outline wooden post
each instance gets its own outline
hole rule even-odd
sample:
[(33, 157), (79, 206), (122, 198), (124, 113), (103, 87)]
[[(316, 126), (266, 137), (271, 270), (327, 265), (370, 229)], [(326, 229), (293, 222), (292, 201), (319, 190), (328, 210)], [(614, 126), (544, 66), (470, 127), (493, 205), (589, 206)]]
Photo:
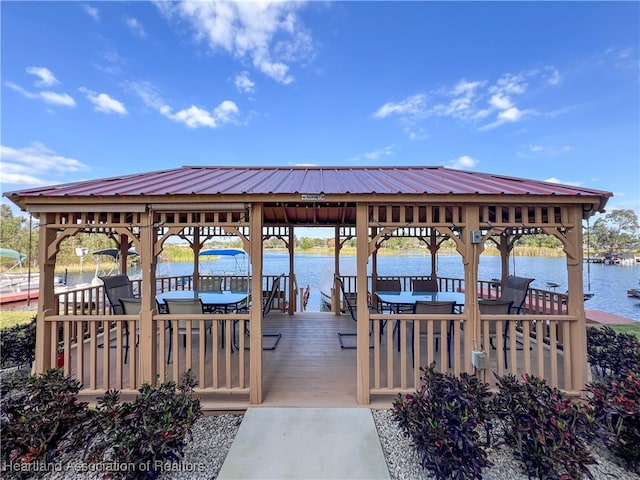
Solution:
[(58, 335), (52, 328), (50, 322), (45, 322), (45, 315), (55, 311), (54, 276), (56, 255), (55, 251), (49, 252), (49, 250), (55, 248), (54, 244), (57, 237), (55, 230), (47, 226), (55, 221), (55, 213), (42, 213), (40, 219), (38, 262), (40, 266), (39, 287), (39, 296), (36, 326), (35, 373), (43, 373), (48, 369), (57, 366), (51, 362), (51, 352), (52, 335)]
[(336, 315), (341, 315), (341, 304), (342, 300), (341, 296), (341, 292), (335, 276), (341, 274), (339, 266), (340, 250), (340, 242), (341, 240), (339, 228), (337, 225), (334, 229), (334, 275), (331, 292), (331, 310)]
[(437, 253), (440, 246), (439, 246), (435, 228), (431, 227), (430, 230), (430, 241), (428, 246), (431, 256), (431, 278), (436, 279), (437, 277)]
[(250, 390), (249, 397), (250, 404), (254, 405), (262, 403), (262, 279), (263, 252), (262, 247), (263, 208), (261, 203), (255, 203), (250, 210), (250, 247), (252, 279), (251, 290), (253, 292), (250, 313)]
[[(481, 343), (481, 326), (479, 321), (478, 292), (478, 281), (479, 259), (482, 249), (482, 245), (471, 242), (472, 232), (479, 229), (479, 212), (477, 206), (466, 206), (465, 217), (467, 221), (467, 226), (463, 231), (463, 241), (466, 246), (465, 252), (463, 255), (463, 260), (465, 276), (465, 311), (470, 322), (470, 327), (468, 330), (473, 334), (469, 336), (465, 335), (463, 356), (464, 364), (461, 371), (472, 373), (474, 368), (471, 363), (472, 351), (478, 350)], [(465, 333), (468, 328), (465, 325)], [(456, 371), (457, 374), (461, 373)]]
[(578, 322), (570, 322), (571, 354), (570, 364), (571, 372), (571, 385), (566, 385), (564, 389), (576, 392), (583, 390), (587, 376), (586, 316), (584, 308), (583, 274), (582, 227), (582, 205), (576, 205), (571, 208), (570, 213), (571, 218), (570, 222), (573, 227), (569, 228), (566, 235), (565, 250), (567, 260), (568, 282), (568, 291), (567, 314), (578, 316)]
[(288, 227), (288, 240), (289, 262), (289, 295), (287, 312), (289, 315), (293, 315), (295, 311), (296, 303), (297, 288), (295, 287), (295, 283), (297, 283), (294, 278), (295, 264), (294, 258), (295, 242), (294, 236), (293, 227)]
[(156, 273), (157, 253), (160, 249), (156, 247), (157, 236), (154, 224), (154, 212), (150, 210), (143, 215), (143, 225), (140, 231), (140, 259), (142, 274), (142, 279), (140, 288), (141, 306), (139, 338), (140, 358), (140, 383), (147, 383), (154, 385), (158, 382), (157, 373), (157, 352), (158, 334), (151, 317), (156, 313), (156, 282), (155, 277)]
[(194, 255), (193, 264), (193, 280), (192, 290), (200, 290), (200, 271), (199, 256), (202, 246), (200, 238), (200, 227), (194, 227), (193, 232), (193, 237), (192, 250)]
[(369, 314), (367, 298), (368, 289), (367, 274), (367, 264), (369, 252), (368, 225), (368, 205), (364, 203), (358, 203), (356, 212), (357, 266), (357, 360), (357, 404), (367, 406), (370, 402), (370, 381), (369, 374), (370, 370), (369, 359)]
[(119, 239), (119, 272), (123, 273), (128, 274), (128, 260), (129, 240), (128, 236), (124, 234), (120, 234)]

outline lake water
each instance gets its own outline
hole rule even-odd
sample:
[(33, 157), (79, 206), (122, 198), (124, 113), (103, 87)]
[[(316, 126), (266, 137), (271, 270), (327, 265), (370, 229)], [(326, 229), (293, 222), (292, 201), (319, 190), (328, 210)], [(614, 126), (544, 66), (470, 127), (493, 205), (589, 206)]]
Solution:
[[(585, 308), (605, 311), (640, 321), (640, 299), (627, 297), (627, 289), (638, 287), (640, 278), (640, 264), (629, 266), (623, 266), (596, 264), (584, 264), (584, 291), (594, 293), (593, 297), (585, 303)], [(510, 273), (535, 279), (531, 286), (548, 290), (546, 282), (558, 283), (557, 292), (564, 292), (568, 288), (566, 262), (564, 258), (528, 257), (512, 257), (510, 261)], [(307, 309), (311, 311), (320, 311), (321, 299), (319, 286), (321, 273), (325, 264), (333, 262), (333, 257), (329, 255), (297, 254), (295, 258), (295, 271), (300, 288), (310, 284), (310, 297)], [(425, 275), (431, 272), (430, 256), (406, 255), (408, 256), (378, 256), (378, 272), (379, 276), (392, 275)], [(201, 271), (212, 274), (220, 274), (247, 273), (246, 259), (236, 261), (235, 257), (221, 257), (216, 260), (201, 262)], [(463, 278), (463, 267), (460, 256), (454, 255), (438, 255), (438, 276)], [(275, 275), (288, 272), (288, 253), (264, 253), (264, 275)], [(479, 280), (489, 280), (500, 277), (500, 258), (496, 256), (482, 256), (479, 267)], [(163, 263), (158, 266), (158, 275), (188, 275), (192, 273), (193, 267), (191, 262)], [(78, 283), (91, 280), (92, 274), (86, 274), (81, 278), (75, 278), (69, 273), (69, 280)]]

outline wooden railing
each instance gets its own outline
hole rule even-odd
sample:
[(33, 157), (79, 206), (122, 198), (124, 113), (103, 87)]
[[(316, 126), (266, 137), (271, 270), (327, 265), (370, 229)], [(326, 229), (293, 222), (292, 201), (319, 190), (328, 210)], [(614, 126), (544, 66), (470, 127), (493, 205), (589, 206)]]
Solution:
[[(181, 315), (159, 314), (152, 315), (153, 330), (158, 341), (156, 359), (156, 370), (160, 379), (179, 382), (184, 371), (192, 369), (198, 380), (198, 392), (239, 393), (248, 393), (248, 372), (245, 367), (248, 348), (244, 329), (249, 325), (249, 313), (226, 314)], [(137, 346), (140, 318), (136, 315), (82, 315), (46, 316), (45, 321), (51, 324), (52, 331), (59, 332), (58, 336), (52, 336), (52, 364), (64, 368), (65, 374), (80, 380), (83, 386), (81, 393), (86, 394), (104, 393), (107, 389), (117, 389), (125, 393), (132, 393), (140, 387), (140, 359)], [(179, 334), (178, 321), (188, 321), (185, 335)], [(211, 334), (205, 332), (205, 322), (211, 322)], [(85, 332), (81, 338), (78, 334), (79, 330)], [(200, 333), (195, 332), (197, 324)], [(234, 337), (233, 332), (241, 333)]]
[[(486, 381), (495, 387), (496, 375), (528, 372), (542, 376), (553, 386), (573, 393), (575, 388), (570, 358), (572, 323), (579, 319), (567, 315), (565, 294), (530, 288), (521, 315), (480, 315), (480, 344), (474, 344), (474, 336), (470, 331), (470, 312), (449, 315), (371, 314), (370, 394), (393, 394), (413, 391), (419, 387), (420, 367), (435, 362), (438, 369), (455, 374), (474, 371), (471, 357), (473, 349), (487, 352), (487, 369), (475, 371)], [(84, 393), (97, 395), (114, 388), (126, 393), (135, 391), (140, 385), (140, 357), (136, 345), (140, 321), (137, 315), (113, 315), (101, 285), (58, 294), (58, 310), (44, 319), (51, 327), (51, 365), (62, 365), (66, 373), (81, 380)], [(158, 339), (155, 368), (159, 379), (178, 381), (185, 370), (191, 367), (198, 380), (198, 391), (213, 393), (249, 393), (248, 340), (244, 333), (250, 331), (249, 312), (231, 314), (175, 315), (153, 313), (152, 317), (154, 336)], [(192, 288), (191, 276), (158, 277), (158, 292)], [(204, 322), (212, 322), (211, 335), (187, 334), (184, 341), (177, 328), (179, 320), (198, 322), (202, 329)], [(479, 297), (498, 298), (501, 287), (493, 281), (478, 281)], [(440, 291), (464, 291), (464, 280), (440, 277)], [(444, 332), (449, 322), (453, 322), (452, 342), (447, 342), (446, 334), (441, 335), (437, 347), (430, 333), (438, 323)], [(281, 283), (283, 293), (273, 308), (285, 312), (288, 280)], [(355, 291), (356, 277), (343, 277), (347, 291)], [(263, 291), (268, 292), (277, 275), (263, 278)], [(418, 277), (399, 277), (405, 289), (410, 289), (411, 281)], [(140, 291), (139, 281), (134, 280), (134, 291)]]
[[(432, 315), (382, 313), (371, 315), (370, 394), (394, 394), (415, 392), (420, 386), (420, 367), (435, 363), (437, 371), (458, 375), (462, 372), (476, 373), (494, 389), (498, 383), (494, 373), (500, 376), (509, 373), (517, 375), (527, 372), (545, 378), (550, 386), (564, 390), (572, 394), (578, 394), (574, 381), (570, 361), (571, 323), (577, 321), (576, 317), (552, 315), (481, 315), (481, 345), (474, 345), (473, 333), (469, 332), (470, 322), (468, 314)], [(486, 369), (474, 369), (471, 356), (473, 350), (483, 350), (487, 356)], [(449, 342), (447, 332), (450, 324), (453, 332)], [(433, 332), (437, 330), (443, 333), (436, 340)]]
[[(140, 319), (139, 315), (113, 315), (102, 284), (55, 294), (58, 299), (55, 314), (45, 316), (45, 322), (50, 325), (52, 334), (50, 338), (51, 364), (64, 368), (65, 374), (78, 378), (83, 386), (81, 394), (98, 395), (109, 389), (118, 389), (124, 394), (135, 392), (140, 386), (140, 362), (149, 360), (139, 358), (137, 346)], [(158, 339), (155, 368), (159, 379), (179, 382), (184, 371), (192, 369), (198, 380), (197, 392), (245, 394), (249, 392), (248, 354), (249, 346), (246, 333), (250, 331), (249, 312), (223, 314), (179, 315), (160, 314), (156, 312), (152, 317), (154, 337)], [(157, 293), (172, 290), (186, 290), (194, 288), (191, 276), (175, 276), (157, 278)], [(285, 311), (289, 281), (283, 281), (272, 306), (273, 310)], [(186, 335), (179, 334), (178, 323), (187, 319), (192, 326), (199, 325), (199, 332), (204, 331), (205, 322), (211, 322), (211, 335), (200, 335), (195, 328), (187, 328)], [(269, 292), (277, 275), (263, 276), (263, 297)], [(223, 288), (229, 286), (233, 278), (246, 279), (246, 276), (225, 276), (223, 280)], [(141, 280), (132, 280), (134, 296), (140, 291)]]

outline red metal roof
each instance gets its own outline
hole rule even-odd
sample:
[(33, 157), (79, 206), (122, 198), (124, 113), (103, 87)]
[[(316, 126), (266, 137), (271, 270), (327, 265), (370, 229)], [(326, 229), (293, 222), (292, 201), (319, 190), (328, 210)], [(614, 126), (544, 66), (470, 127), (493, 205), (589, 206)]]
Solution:
[(293, 194), (364, 194), (375, 193), (379, 195), (404, 194), (490, 194), (523, 195), (593, 196), (602, 198), (604, 204), (613, 193), (593, 189), (484, 173), (458, 170), (441, 167), (415, 167), (397, 166), (375, 167), (247, 167), (186, 166), (176, 169), (140, 173), (125, 176), (48, 186), (4, 193), (4, 195), (17, 203), (28, 197), (163, 195)]

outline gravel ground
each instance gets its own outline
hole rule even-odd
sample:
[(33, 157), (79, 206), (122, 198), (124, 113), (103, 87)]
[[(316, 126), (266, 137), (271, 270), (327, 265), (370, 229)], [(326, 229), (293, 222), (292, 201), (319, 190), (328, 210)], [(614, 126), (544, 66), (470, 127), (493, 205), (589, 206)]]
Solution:
[[(194, 425), (193, 438), (185, 450), (184, 465), (196, 466), (191, 473), (186, 468), (181, 471), (164, 474), (161, 478), (165, 480), (172, 479), (211, 479), (216, 478), (241, 422), (242, 417), (233, 415), (222, 415), (202, 418)], [(408, 438), (404, 437), (401, 430), (393, 419), (390, 410), (373, 410), (373, 417), (380, 439), (392, 480), (431, 480), (436, 478), (424, 471), (421, 467), (419, 458), (412, 447)], [(506, 448), (490, 448), (488, 458), (494, 465), (484, 471), (483, 480), (528, 480), (527, 476)], [(640, 480), (640, 476), (632, 473), (615, 464), (605, 451), (595, 450), (591, 452), (599, 463), (588, 467), (596, 480), (614, 479), (619, 480)]]
[[(242, 415), (223, 414), (200, 418), (194, 425), (192, 432), (192, 438), (185, 448), (183, 462), (164, 465), (161, 480), (192, 480), (215, 479), (230, 448), (242, 420)], [(401, 430), (393, 419), (391, 410), (373, 410), (373, 418), (376, 426), (392, 480), (431, 480), (436, 478), (422, 470), (419, 458), (412, 447), (409, 439), (404, 437)], [(488, 449), (488, 458), (494, 465), (484, 471), (483, 480), (529, 480), (506, 447)], [(624, 469), (613, 462), (606, 451), (594, 449), (592, 453), (599, 463), (588, 467), (596, 480), (640, 480), (639, 476)], [(49, 480), (95, 480), (101, 478), (96, 472), (81, 472), (71, 466), (82, 465), (78, 458), (65, 458), (66, 464), (59, 472), (50, 472), (43, 477)]]
[[(436, 478), (421, 469), (419, 457), (411, 446), (410, 438), (404, 437), (401, 430), (393, 419), (391, 410), (374, 410), (373, 415), (392, 480), (431, 480)], [(483, 479), (488, 480), (528, 480), (527, 476), (510, 453), (507, 448), (488, 448), (488, 459), (495, 465), (483, 471)], [(624, 469), (613, 462), (606, 452), (595, 449), (591, 452), (599, 463), (588, 467), (596, 480), (614, 479), (621, 480), (640, 480), (639, 476)]]

